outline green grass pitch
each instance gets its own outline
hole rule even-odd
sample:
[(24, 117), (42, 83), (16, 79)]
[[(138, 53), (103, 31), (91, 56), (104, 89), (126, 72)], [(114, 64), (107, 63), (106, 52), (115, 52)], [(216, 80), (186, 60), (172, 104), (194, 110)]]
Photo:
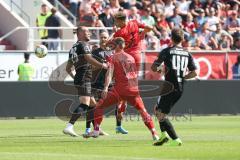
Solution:
[[(209, 116), (199, 117), (193, 116), (191, 121), (181, 120), (173, 122), (179, 135), (183, 141), (183, 146), (179, 147), (174, 147), (164, 146), (158, 147), (152, 146), (152, 140), (149, 132), (144, 126), (142, 121), (128, 121), (123, 123), (125, 128), (129, 130), (129, 134), (125, 135), (115, 134), (115, 122), (114, 118), (107, 118), (104, 120), (102, 128), (111, 135), (95, 139), (84, 139), (81, 137), (73, 138), (62, 134), (62, 130), (65, 126), (65, 122), (57, 119), (34, 119), (12, 120), (0, 120), (0, 160), (87, 160), (158, 160), (217, 160), (240, 160), (240, 116)], [(75, 130), (79, 133), (84, 131), (85, 126), (85, 122), (78, 122), (75, 127)], [(159, 127), (157, 123), (155, 124), (159, 132)]]

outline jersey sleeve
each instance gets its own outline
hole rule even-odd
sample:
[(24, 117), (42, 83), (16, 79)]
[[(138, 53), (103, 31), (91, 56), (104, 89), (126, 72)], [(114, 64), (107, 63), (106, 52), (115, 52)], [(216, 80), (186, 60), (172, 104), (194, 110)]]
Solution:
[(78, 53), (78, 55), (84, 54), (83, 55), (87, 54), (91, 54), (91, 52), (90, 47), (86, 44), (80, 44), (79, 48), (80, 47), (81, 48), (77, 50), (81, 53)]
[(165, 61), (167, 54), (166, 49), (162, 50), (159, 54), (158, 57), (154, 62), (155, 65), (160, 66), (161, 65), (163, 61)]
[(187, 66), (189, 70), (189, 71), (193, 71), (197, 69), (196, 65), (195, 64), (194, 60), (191, 54), (189, 54), (188, 61), (188, 66)]

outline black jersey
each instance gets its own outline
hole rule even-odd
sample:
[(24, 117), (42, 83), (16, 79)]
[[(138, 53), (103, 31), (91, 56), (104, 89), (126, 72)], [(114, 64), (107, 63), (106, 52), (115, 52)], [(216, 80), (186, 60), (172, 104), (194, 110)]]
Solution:
[(154, 63), (158, 65), (160, 65), (163, 61), (166, 67), (165, 80), (171, 82), (174, 86), (176, 90), (178, 90), (182, 91), (183, 89), (184, 78), (186, 74), (187, 71), (192, 71), (196, 70), (196, 68), (192, 55), (187, 51), (180, 47), (179, 47), (173, 46), (175, 47), (169, 47), (163, 50), (159, 53), (158, 58)]
[[(101, 69), (93, 71), (92, 82), (92, 87), (98, 89), (103, 89), (104, 87), (105, 78), (106, 70), (104, 69)], [(99, 48), (97, 49), (92, 52), (92, 56), (97, 60), (102, 63), (104, 62), (106, 63), (108, 59), (112, 56), (112, 51), (108, 51), (101, 48)]]
[(75, 78), (74, 79), (74, 83), (77, 84), (85, 82), (91, 82), (92, 76), (92, 67), (90, 63), (88, 63), (84, 57), (85, 54), (91, 54), (91, 52), (89, 44), (86, 42), (79, 41), (75, 43), (69, 52), (69, 62), (70, 60), (73, 64), (75, 68), (76, 72)]

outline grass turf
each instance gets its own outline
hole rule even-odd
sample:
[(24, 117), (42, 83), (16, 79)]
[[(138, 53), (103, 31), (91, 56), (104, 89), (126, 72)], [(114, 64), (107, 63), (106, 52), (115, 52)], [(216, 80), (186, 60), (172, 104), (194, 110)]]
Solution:
[[(122, 159), (131, 160), (153, 160), (157, 159), (168, 160), (178, 160), (182, 159), (193, 160), (240, 160), (240, 154), (239, 150), (240, 146), (240, 116), (205, 116), (203, 117), (192, 117), (192, 121), (184, 119), (177, 121), (172, 121), (176, 127), (176, 129), (184, 144), (180, 147), (174, 147), (164, 146), (158, 147), (152, 146), (152, 140), (149, 131), (146, 129), (141, 121), (133, 121), (123, 122), (125, 128), (129, 131), (128, 135), (115, 134), (115, 122), (114, 118), (107, 118), (104, 120), (102, 128), (111, 135), (109, 136), (101, 137), (97, 139), (84, 139), (81, 137), (73, 138), (62, 134), (62, 130), (65, 126), (65, 122), (57, 119), (34, 119), (12, 120), (0, 120), (0, 159), (3, 160), (61, 160), (73, 160), (77, 159), (86, 160), (118, 160)], [(84, 131), (85, 123), (81, 122), (76, 124), (75, 129), (79, 133)], [(157, 123), (155, 123), (158, 130), (159, 132), (159, 127)]]

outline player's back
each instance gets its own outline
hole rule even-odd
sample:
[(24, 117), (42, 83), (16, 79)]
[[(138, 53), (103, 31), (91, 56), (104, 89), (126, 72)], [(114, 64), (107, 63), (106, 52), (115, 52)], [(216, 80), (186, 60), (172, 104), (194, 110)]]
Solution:
[(124, 38), (126, 46), (124, 50), (127, 52), (131, 51), (132, 50), (140, 50), (141, 46), (140, 42), (141, 40), (139, 28), (144, 28), (144, 26), (145, 25), (141, 24), (135, 20), (132, 20), (128, 22), (126, 26), (118, 30), (114, 35), (114, 37), (120, 37)]
[(184, 49), (180, 47), (175, 46), (173, 47), (169, 47), (163, 50), (160, 54), (162, 60), (163, 60), (166, 67), (166, 69), (165, 80), (173, 83), (175, 88), (176, 89), (183, 90), (183, 86), (184, 78), (188, 70), (192, 70), (195, 69), (195, 65), (191, 54), (187, 51)]
[(122, 51), (123, 52), (115, 53), (114, 54), (112, 58), (112, 63), (114, 66), (114, 71), (113, 75), (115, 79), (115, 83), (114, 88), (120, 93), (118, 94), (126, 95), (126, 94), (130, 96), (130, 95), (134, 95), (138, 94), (138, 83), (136, 66), (134, 58), (130, 55)]

